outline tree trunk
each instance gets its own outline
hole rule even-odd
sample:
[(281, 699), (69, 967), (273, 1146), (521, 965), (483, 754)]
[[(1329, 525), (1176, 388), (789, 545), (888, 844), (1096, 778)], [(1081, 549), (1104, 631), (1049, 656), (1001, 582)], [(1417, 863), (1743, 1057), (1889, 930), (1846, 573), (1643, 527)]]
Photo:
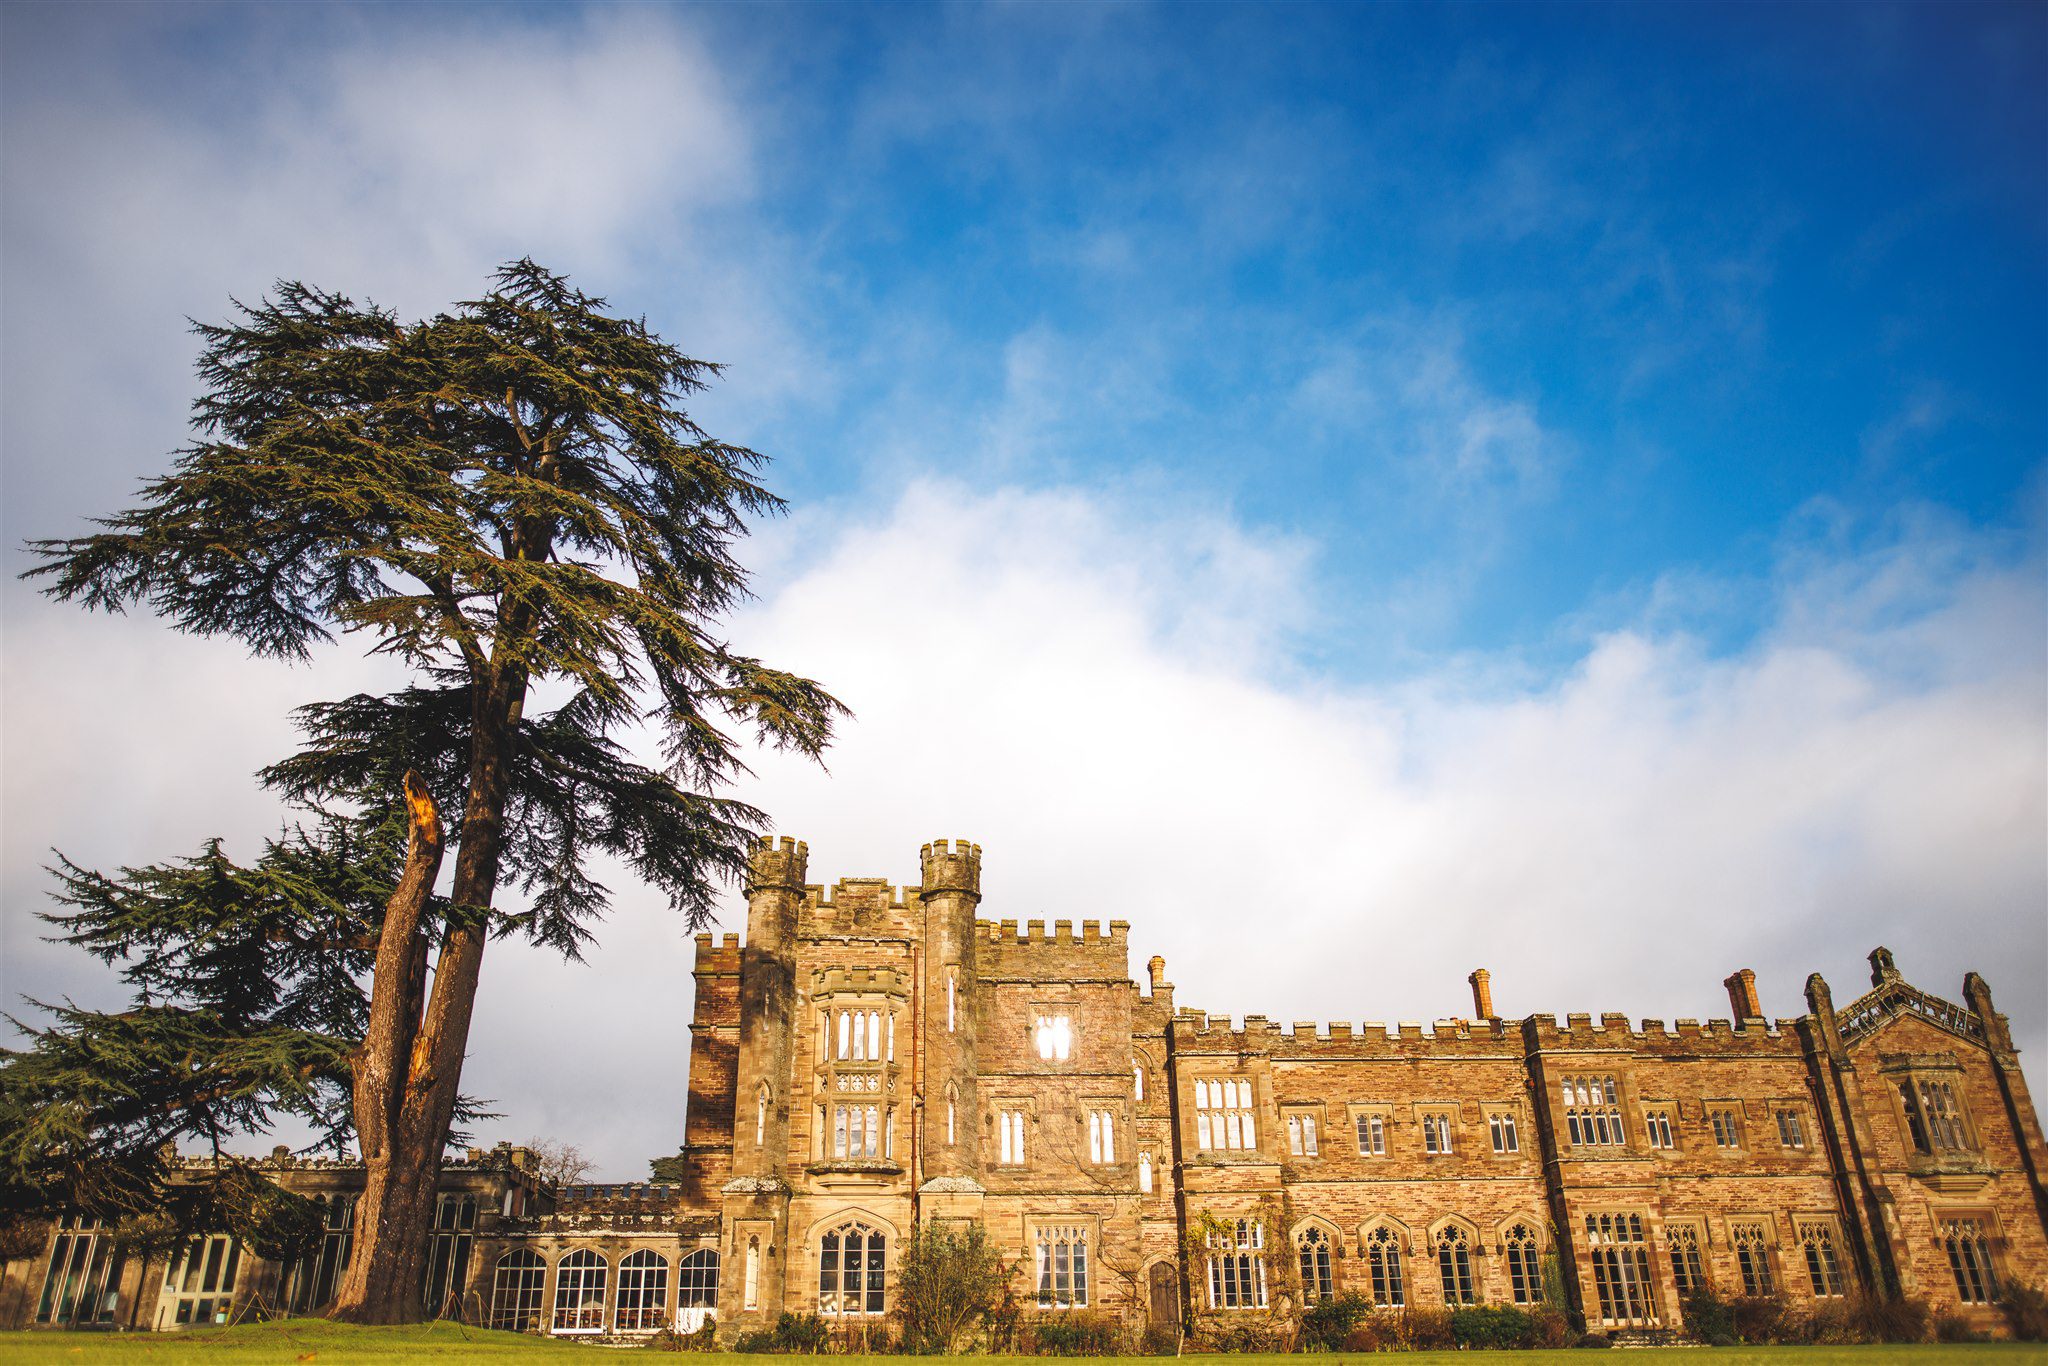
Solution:
[(407, 1065), (418, 1035), (427, 946), (419, 925), (443, 859), (444, 835), (437, 807), (416, 774), (408, 772), (404, 780), (410, 827), (406, 864), (383, 919), (373, 973), (370, 1016), (363, 1045), (357, 1052), (354, 1086), (354, 1118), (368, 1179), (355, 1211), (355, 1244), (332, 1310), (336, 1318), (367, 1323), (397, 1323), (417, 1319), (425, 1240), (406, 1235), (417, 1214), (405, 1193), (415, 1184), (402, 1116)]
[[(453, 1116), (502, 850), (502, 820), (510, 782), (511, 742), (525, 698), (525, 670), (510, 667), (476, 691), (470, 780), (451, 894), (453, 909), (434, 965), (432, 989), (421, 1010), (417, 993), (394, 989), (393, 1026), (380, 1031), (377, 1004), (385, 992), (386, 939), (381, 939), (372, 995), (371, 1033), (356, 1087), (357, 1127), (368, 1172), (365, 1191), (357, 1206), (354, 1247), (332, 1316), (360, 1323), (413, 1323), (442, 1306), (425, 1304), (422, 1296), (440, 1170)], [(393, 908), (415, 884), (415, 855), (423, 849), (419, 801), (431, 812), (431, 799), (409, 774), (407, 799), (414, 813), (413, 841)], [(409, 923), (415, 925), (440, 864), (438, 841)], [(411, 982), (408, 972), (393, 974), (393, 981)]]

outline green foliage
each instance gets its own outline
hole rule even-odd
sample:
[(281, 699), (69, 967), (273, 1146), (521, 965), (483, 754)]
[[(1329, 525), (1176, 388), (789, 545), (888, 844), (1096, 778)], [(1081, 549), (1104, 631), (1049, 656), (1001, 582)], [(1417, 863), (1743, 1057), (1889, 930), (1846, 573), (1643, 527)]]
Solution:
[[(108, 1213), (145, 1206), (164, 1181), (163, 1145), (265, 1128), (279, 1114), (298, 1116), (336, 1145), (347, 1139), (351, 1048), (363, 1039), (364, 975), (403, 856), (402, 775), (415, 769), (451, 819), (455, 903), (430, 904), (422, 933), (464, 947), (453, 974), (437, 963), (433, 992), (473, 993), (479, 926), (577, 954), (611, 897), (589, 863), (611, 856), (663, 891), (693, 929), (707, 923), (719, 884), (742, 873), (763, 813), (711, 793), (745, 771), (739, 734), (815, 758), (844, 709), (815, 682), (771, 669), (725, 641), (718, 622), (747, 592), (733, 549), (750, 521), (782, 506), (755, 478), (764, 457), (705, 434), (683, 407), (719, 373), (527, 259), (501, 267), (485, 295), (418, 322), (292, 281), (224, 325), (203, 325), (194, 439), (138, 502), (83, 537), (30, 543), (49, 595), (115, 613), (140, 604), (188, 633), (234, 637), (258, 654), (304, 660), (314, 646), (353, 631), (415, 670), (412, 687), (302, 708), (302, 750), (263, 771), (265, 783), (319, 818), (311, 833), (284, 836), (253, 867), (236, 867), (212, 844), (197, 859), (103, 877), (65, 862), (56, 870), (66, 939), (126, 969), (136, 1004), (110, 1016), (64, 1007), (25, 1051), (0, 1055), (0, 1212), (64, 1203)], [(434, 1150), (451, 1139), (447, 1089), (406, 1144)], [(617, 736), (646, 724), (661, 747), (659, 767), (635, 763)], [(459, 1029), (436, 1036), (440, 1078), (456, 1077), (465, 1042)], [(522, 906), (497, 904), (503, 878), (525, 893)], [(538, 684), (558, 705), (528, 706)]]
[(1350, 1291), (1320, 1299), (1312, 1303), (1301, 1315), (1300, 1330), (1300, 1345), (1307, 1350), (1335, 1350), (1346, 1347), (1347, 1341), (1360, 1324), (1371, 1316), (1373, 1307), (1370, 1297)]
[(650, 1180), (656, 1183), (678, 1184), (683, 1182), (687, 1175), (687, 1161), (681, 1153), (650, 1159)]
[(923, 1354), (957, 1353), (978, 1330), (991, 1324), (1002, 1309), (1014, 1271), (979, 1223), (963, 1224), (932, 1219), (921, 1222), (901, 1250), (894, 1314), (903, 1328), (903, 1350)]
[(1033, 1321), (1030, 1329), (1035, 1348), (1039, 1354), (1068, 1357), (1113, 1355), (1118, 1351), (1120, 1334), (1117, 1323), (1106, 1315), (1081, 1312), (1042, 1315)]
[(1526, 1348), (1534, 1344), (1535, 1326), (1529, 1313), (1511, 1306), (1460, 1307), (1450, 1313), (1450, 1329), (1457, 1346), (1463, 1348), (1509, 1349)]
[(817, 1354), (825, 1351), (830, 1335), (829, 1326), (819, 1317), (812, 1314), (793, 1314), (784, 1312), (778, 1319), (773, 1329), (754, 1330), (741, 1335), (735, 1344), (735, 1350), (742, 1353)]
[(1935, 1341), (1947, 1344), (1977, 1343), (1987, 1341), (1987, 1335), (1960, 1314), (1944, 1311), (1935, 1316), (1932, 1323), (1932, 1330)]
[(349, 1130), (350, 1053), (363, 1029), (368, 950), (403, 853), (392, 826), (329, 817), (270, 842), (254, 866), (236, 866), (213, 840), (191, 859), (104, 876), (59, 858), (57, 900), (70, 909), (42, 917), (60, 930), (57, 938), (118, 966), (135, 999), (128, 1010), (109, 1013), (46, 1006), (52, 1022), (37, 1030), (18, 1024), (31, 1042), (22, 1050), (0, 1050), (0, 1213), (16, 1216), (60, 1203), (115, 1219), (154, 1206), (168, 1174), (166, 1151), (187, 1140), (213, 1147), (230, 1134), (266, 1127), (279, 1114), (297, 1117), (338, 1147)]
[(1687, 1333), (1709, 1346), (1732, 1346), (1739, 1341), (1734, 1311), (1730, 1305), (1704, 1288), (1699, 1288), (1682, 1301), (1682, 1314)]

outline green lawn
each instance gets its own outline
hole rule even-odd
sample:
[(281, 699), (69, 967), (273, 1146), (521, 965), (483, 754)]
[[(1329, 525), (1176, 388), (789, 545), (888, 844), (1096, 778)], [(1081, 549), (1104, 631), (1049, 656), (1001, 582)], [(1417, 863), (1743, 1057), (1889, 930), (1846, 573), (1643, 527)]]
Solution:
[[(523, 1357), (561, 1361), (566, 1354), (604, 1352), (592, 1346), (444, 1325), (372, 1330), (311, 1319), (183, 1334), (0, 1333), (0, 1361), (27, 1363), (149, 1363), (153, 1366), (180, 1366), (184, 1363), (335, 1363), (412, 1361), (500, 1363)], [(1961, 1366), (1978, 1363), (2048, 1362), (2048, 1349), (2032, 1343), (1958, 1346), (1823, 1348), (1671, 1349), (1679, 1366), (1877, 1366), (1881, 1363), (1933, 1361)], [(1481, 1360), (1526, 1366), (1587, 1366), (1604, 1358), (1582, 1351), (1441, 1353), (1400, 1354), (1388, 1363), (1448, 1363), (1471, 1366)], [(1247, 1356), (1206, 1358), (1216, 1366), (1319, 1366), (1365, 1366), (1362, 1354), (1338, 1354), (1316, 1357)], [(705, 1354), (674, 1358), (698, 1366), (763, 1366), (765, 1358)], [(1156, 1362), (1155, 1358), (1095, 1359), (1102, 1366)], [(1013, 1361), (1045, 1366), (1047, 1358), (984, 1358), (987, 1362)], [(904, 1362), (903, 1358), (835, 1358), (839, 1361)], [(1618, 1360), (1641, 1364), (1645, 1353), (1632, 1351)]]

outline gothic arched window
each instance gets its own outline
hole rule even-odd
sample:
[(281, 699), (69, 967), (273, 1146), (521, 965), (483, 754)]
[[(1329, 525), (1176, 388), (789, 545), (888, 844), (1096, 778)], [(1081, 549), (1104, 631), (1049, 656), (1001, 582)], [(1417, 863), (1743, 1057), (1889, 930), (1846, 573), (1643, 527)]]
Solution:
[(857, 1221), (843, 1224), (824, 1234), (819, 1247), (818, 1305), (820, 1315), (841, 1316), (879, 1314), (884, 1311), (884, 1277), (886, 1238), (882, 1232)]
[(1471, 1262), (1469, 1237), (1461, 1227), (1449, 1226), (1438, 1232), (1436, 1246), (1444, 1302), (1448, 1305), (1471, 1305), (1477, 1302)]
[(1330, 1239), (1322, 1227), (1310, 1226), (1301, 1233), (1297, 1240), (1297, 1246), (1303, 1298), (1308, 1301), (1333, 1299), (1334, 1293)]

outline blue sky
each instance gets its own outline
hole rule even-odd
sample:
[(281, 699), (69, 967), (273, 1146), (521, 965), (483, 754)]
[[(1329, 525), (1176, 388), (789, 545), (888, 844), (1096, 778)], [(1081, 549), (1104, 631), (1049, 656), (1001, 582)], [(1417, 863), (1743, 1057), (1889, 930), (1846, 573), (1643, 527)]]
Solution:
[[(814, 877), (914, 874), (915, 845), (939, 833), (980, 837), (1008, 878), (1001, 917), (1131, 918), (1137, 953), (1165, 950), (1188, 1000), (1286, 1018), (1452, 1015), (1474, 953), (1495, 953), (1505, 1008), (1709, 1015), (1733, 966), (1756, 965), (1773, 1012), (1793, 1014), (1805, 972), (1827, 970), (1840, 1000), (1881, 936), (1912, 979), (1953, 996), (1965, 967), (1986, 970), (2037, 1065), (2048, 1036), (2048, 651), (2043, 588), (2048, 391), (2048, 18), (2040, 6), (1136, 6), (10, 7), (2, 14), (5, 553), (113, 506), (181, 440), (196, 318), (294, 275), (416, 313), (474, 293), (494, 262), (531, 252), (731, 370), (698, 417), (768, 452), (793, 512), (750, 547), (762, 594), (734, 633), (841, 690), (859, 713), (825, 776), (766, 763), (753, 795), (814, 847)], [(351, 647), (299, 673), (43, 602), (10, 582), (5, 603), (5, 990), (104, 994), (104, 978), (33, 941), (47, 847), (101, 863), (163, 859), (216, 832), (246, 845), (280, 818), (246, 776), (285, 747), (290, 704), (386, 680)], [(532, 986), (639, 1028), (688, 946), (628, 892), (605, 955), (579, 970), (507, 949), (488, 971), (479, 1085), (539, 1129), (567, 1129), (611, 1093), (601, 1067), (536, 1080), (512, 1060), (549, 1054), (513, 1005)], [(614, 1122), (621, 1176), (676, 1116)], [(1255, 908), (1275, 951), (1248, 954), (1236, 937)], [(1335, 950), (1311, 969), (1281, 948), (1311, 935)], [(1318, 872), (1276, 852), (1304, 839), (1325, 849)]]

